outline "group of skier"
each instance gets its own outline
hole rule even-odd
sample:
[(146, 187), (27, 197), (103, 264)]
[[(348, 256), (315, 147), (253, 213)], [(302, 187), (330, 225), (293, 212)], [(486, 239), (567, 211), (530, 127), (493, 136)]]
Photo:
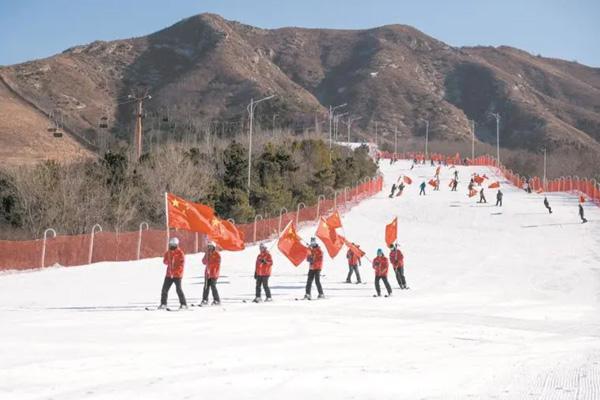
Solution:
[[(188, 305), (182, 287), (182, 283), (185, 261), (185, 257), (177, 238), (170, 238), (169, 243), (169, 249), (164, 253), (163, 262), (167, 266), (162, 288), (159, 309), (167, 309), (168, 292), (173, 284), (175, 285), (181, 309), (187, 309)], [(371, 261), (375, 274), (375, 296), (381, 296), (380, 280), (384, 283), (387, 293), (386, 297), (391, 295), (392, 290), (387, 278), (389, 265), (392, 265), (400, 289), (408, 289), (404, 273), (404, 255), (400, 250), (397, 243), (390, 245), (389, 262), (381, 249), (377, 249), (377, 256)], [(199, 306), (209, 305), (209, 294), (212, 293), (213, 300), (212, 305), (220, 305), (220, 299), (217, 286), (220, 273), (221, 257), (213, 243), (208, 243), (206, 252), (202, 260), (205, 267), (203, 297)], [(261, 243), (259, 247), (259, 253), (256, 258), (254, 275), (255, 283), (255, 297), (253, 302), (257, 303), (262, 302), (262, 290), (265, 294), (265, 301), (272, 301), (269, 279), (272, 273), (273, 259), (265, 244)], [(323, 265), (323, 253), (315, 237), (311, 237), (309, 248), (309, 253), (306, 259), (309, 265), (304, 300), (312, 300), (311, 294), (313, 282), (317, 289), (319, 299), (325, 297), (320, 278)], [(346, 255), (349, 270), (346, 283), (352, 283), (351, 279), (354, 274), (358, 283), (362, 283), (359, 270), (362, 258), (349, 249)], [(357, 248), (361, 247), (353, 244)]]

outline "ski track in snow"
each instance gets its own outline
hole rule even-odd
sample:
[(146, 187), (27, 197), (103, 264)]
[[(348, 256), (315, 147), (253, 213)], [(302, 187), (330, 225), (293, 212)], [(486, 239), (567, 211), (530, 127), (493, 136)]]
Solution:
[[(344, 284), (347, 272), (344, 251), (333, 261), (325, 257), (323, 284), (328, 300), (293, 301), (304, 294), (307, 265), (295, 268), (274, 248), (274, 273), (270, 281), (274, 303), (250, 304), (254, 291), (253, 268), (257, 250), (254, 246), (240, 253), (224, 253), (219, 289), (223, 302), (221, 306), (196, 308), (181, 312), (144, 311), (145, 306), (157, 306), (165, 268), (159, 259), (0, 274), (0, 399), (20, 400), (177, 399), (306, 399), (333, 398), (356, 399), (553, 399), (591, 400), (600, 398), (600, 209), (586, 205), (587, 224), (579, 224), (576, 196), (547, 194), (555, 214), (547, 215), (541, 195), (528, 194), (511, 186), (503, 186), (504, 208), (494, 207), (496, 190), (485, 190), (489, 204), (479, 204), (465, 195), (470, 174), (474, 171), (496, 178), (492, 169), (481, 167), (459, 167), (459, 192), (450, 192), (447, 186), (454, 169), (442, 168), (441, 191), (418, 197), (418, 184), (434, 175), (434, 167), (418, 166), (410, 172), (410, 163), (404, 160), (392, 166), (383, 159), (384, 191), (342, 215), (346, 237), (362, 245), (370, 259), (383, 244), (384, 225), (399, 216), (399, 238), (406, 262), (405, 272), (410, 290), (400, 291), (392, 272), (388, 277), (394, 290), (392, 298), (372, 298), (374, 274), (365, 258), (359, 272), (368, 285)], [(189, 303), (199, 303), (203, 284), (201, 255), (187, 256), (184, 289)], [(388, 199), (390, 187), (400, 174), (408, 174), (414, 181), (399, 198)], [(307, 240), (315, 230), (314, 223), (302, 226), (300, 233)], [(177, 296), (172, 288), (168, 305), (177, 307)]]

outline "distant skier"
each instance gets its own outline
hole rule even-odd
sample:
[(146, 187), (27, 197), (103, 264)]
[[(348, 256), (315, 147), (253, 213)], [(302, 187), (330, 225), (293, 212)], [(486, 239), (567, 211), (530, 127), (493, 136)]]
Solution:
[(457, 181), (458, 181), (458, 170), (455, 170), (454, 173), (454, 180)]
[(436, 178), (434, 182), (435, 183), (434, 187), (434, 191), (439, 191), (440, 186), (440, 182), (439, 175), (436, 175)]
[(497, 201), (496, 202), (496, 206), (498, 206), (502, 207), (503, 192), (502, 194), (501, 190), (498, 190), (496, 197)]
[(391, 192), (389, 196), (389, 198), (392, 198), (393, 197), (396, 190), (396, 185), (394, 182), (391, 188)]
[(165, 309), (167, 306), (168, 293), (173, 283), (175, 285), (180, 304), (180, 309), (187, 309), (187, 305), (185, 296), (183, 292), (181, 284), (184, 270), (185, 258), (184, 252), (179, 247), (179, 242), (178, 238), (171, 238), (169, 241), (169, 249), (165, 253), (163, 259), (163, 263), (167, 265), (166, 276), (165, 276), (161, 292), (161, 300), (159, 309)]
[(401, 196), (405, 187), (405, 185), (402, 181), (398, 186), (398, 191), (396, 195), (396, 197), (397, 197)]
[(423, 181), (420, 185), (420, 190), (419, 195), (426, 195), (425, 191), (426, 183)]
[(307, 280), (306, 289), (306, 293), (304, 299), (311, 300), (311, 291), (313, 279), (318, 291), (318, 298), (324, 298), (324, 295), (320, 280), (320, 275), (322, 268), (323, 257), (323, 253), (318, 244), (315, 237), (312, 237), (310, 243), (310, 254), (308, 255), (307, 260), (309, 263), (309, 270)]
[[(346, 255), (348, 262), (349, 271), (347, 276), (346, 283), (352, 283), (351, 279), (353, 272), (356, 276), (357, 280), (357, 284), (361, 282), (360, 274), (358, 268), (361, 264), (360, 258), (349, 249)], [(353, 245), (359, 247), (359, 246), (353, 243)]]
[(403, 254), (398, 247), (397, 243), (390, 245), (390, 252), (389, 259), (391, 263), (395, 273), (397, 281), (399, 285), (400, 289), (407, 289), (406, 280), (404, 274), (404, 258)]
[(581, 203), (578, 205), (579, 209), (579, 215), (582, 221), (582, 223), (586, 223), (589, 221), (585, 218), (584, 214), (584, 210), (582, 205)]
[(375, 271), (375, 282), (376, 296), (381, 296), (380, 280), (383, 280), (385, 286), (389, 297), (392, 293), (392, 290), (387, 278), (389, 264), (387, 258), (385, 257), (382, 249), (377, 249), (377, 256), (373, 261), (373, 267)]
[(271, 274), (272, 266), (273, 262), (272, 257), (264, 243), (261, 243), (259, 247), (260, 252), (257, 257), (255, 265), (255, 277), (256, 281), (255, 296), (254, 302), (257, 303), (262, 301), (261, 292), (261, 287), (264, 288), (266, 298), (265, 301), (272, 301), (270, 289), (268, 285), (268, 281)]
[(208, 305), (209, 289), (212, 293), (213, 300), (212, 305), (220, 305), (220, 297), (216, 286), (220, 273), (221, 257), (213, 242), (209, 242), (207, 246), (207, 250), (201, 262), (205, 265), (205, 271), (204, 275), (205, 281), (203, 292), (203, 299), (201, 303), (203, 305)]
[(456, 179), (455, 178), (452, 182), (451, 191), (457, 191), (458, 180)]
[(479, 203), (487, 203), (487, 201), (485, 197), (484, 190), (483, 186), (480, 191), (480, 198)]
[(552, 210), (549, 204), (547, 197), (545, 195), (544, 200), (544, 202), (543, 202), (546, 209), (548, 209), (550, 215), (551, 213), (552, 215)]

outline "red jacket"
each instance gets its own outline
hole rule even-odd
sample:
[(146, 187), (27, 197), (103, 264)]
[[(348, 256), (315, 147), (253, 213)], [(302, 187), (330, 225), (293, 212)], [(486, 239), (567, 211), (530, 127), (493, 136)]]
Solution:
[(378, 277), (387, 277), (388, 273), (388, 261), (386, 257), (384, 256), (377, 256), (373, 261), (373, 267), (375, 270), (375, 275)]
[(164, 254), (163, 261), (164, 264), (167, 265), (166, 276), (170, 278), (182, 278), (184, 270), (184, 263), (185, 257), (183, 252), (179, 247), (174, 250), (169, 250)]
[(256, 260), (255, 272), (257, 276), (261, 276), (268, 277), (271, 275), (273, 261), (270, 253), (266, 249), (264, 252), (260, 252)]
[(323, 254), (322, 250), (318, 246), (316, 247), (311, 247), (310, 250), (310, 254), (309, 254), (307, 259), (309, 263), (311, 271), (312, 270), (322, 270)]
[(214, 249), (211, 253), (205, 253), (205, 254), (201, 262), (206, 266), (205, 271), (205, 277), (212, 279), (219, 279), (221, 257), (219, 253)]
[(350, 250), (348, 250), (346, 256), (348, 261), (348, 265), (351, 266), (356, 266), (360, 265), (360, 259)]
[(390, 262), (392, 265), (394, 269), (398, 269), (400, 267), (404, 267), (403, 257), (403, 253), (398, 249), (397, 249), (390, 251)]

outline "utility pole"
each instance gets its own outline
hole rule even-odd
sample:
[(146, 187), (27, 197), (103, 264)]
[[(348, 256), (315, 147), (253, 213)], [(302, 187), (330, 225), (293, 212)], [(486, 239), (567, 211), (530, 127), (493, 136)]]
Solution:
[(398, 129), (396, 125), (395, 129), (394, 144), (394, 160), (397, 156), (397, 143)]
[(252, 97), (250, 104), (246, 107), (249, 114), (249, 137), (248, 160), (248, 171), (247, 188), (247, 192), (250, 193), (251, 173), (251, 167), (252, 147), (253, 125), (254, 111), (258, 103), (271, 99), (275, 97), (274, 95), (270, 95), (255, 102)]
[(143, 101), (146, 99), (151, 99), (151, 97), (146, 89), (142, 95), (133, 93), (128, 95), (128, 99), (130, 99), (136, 103), (136, 116), (134, 136), (134, 143), (136, 150), (136, 159), (139, 160), (141, 156), (142, 152), (142, 142), (143, 128), (142, 124), (143, 112)]
[(357, 117), (353, 118), (349, 118), (348, 120), (347, 129), (348, 127), (347, 138), (347, 144), (349, 148), (350, 139), (351, 127), (351, 126), (353, 122), (361, 119), (363, 117)]
[(375, 143), (377, 149), (378, 147), (378, 123), (376, 120), (375, 125)]
[(501, 118), (499, 113), (491, 113), (491, 116), (495, 118), (496, 119), (496, 123), (497, 143), (497, 165), (499, 168), (500, 164), (500, 159), (499, 142), (500, 138), (499, 134), (500, 118)]

